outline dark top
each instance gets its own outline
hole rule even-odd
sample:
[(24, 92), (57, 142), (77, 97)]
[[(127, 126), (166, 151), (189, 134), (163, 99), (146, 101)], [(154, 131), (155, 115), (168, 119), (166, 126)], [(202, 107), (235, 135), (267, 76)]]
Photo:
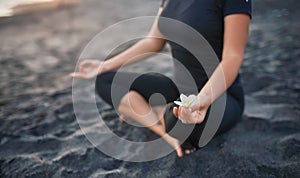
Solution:
[[(251, 0), (166, 0), (168, 1), (163, 0), (162, 5), (164, 9), (161, 16), (178, 20), (190, 26), (196, 30), (206, 39), (213, 49), (220, 61), (222, 57), (223, 44), (224, 24), (224, 17), (231, 14), (248, 14), (251, 18)], [(183, 47), (173, 42), (169, 41), (167, 42), (171, 45), (172, 56), (183, 64), (189, 71), (195, 80), (199, 90), (201, 89), (208, 79), (205, 72), (203, 68), (196, 58), (187, 50)], [(161, 33), (166, 36), (174, 30), (165, 28), (162, 23), (158, 22), (158, 27)], [(234, 85), (239, 85), (239, 75), (233, 84)], [(176, 77), (176, 67), (177, 67), (175, 63), (175, 79)]]

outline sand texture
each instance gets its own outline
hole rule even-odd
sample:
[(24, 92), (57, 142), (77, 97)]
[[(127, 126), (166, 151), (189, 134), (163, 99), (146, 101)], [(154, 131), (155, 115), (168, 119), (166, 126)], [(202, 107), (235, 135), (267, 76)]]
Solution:
[[(300, 177), (300, 59), (300, 5), (299, 0), (253, 0), (253, 15), (249, 40), (241, 73), (246, 95), (246, 109), (242, 120), (230, 131), (214, 139), (204, 148), (190, 155), (178, 159), (175, 152), (157, 160), (143, 163), (136, 163), (121, 161), (107, 156), (90, 144), (79, 128), (73, 109), (71, 79), (66, 75), (74, 70), (78, 58), (85, 45), (99, 32), (118, 21), (137, 16), (155, 15), (160, 2), (145, 0), (112, 0), (106, 1), (88, 0), (76, 5), (0, 19), (0, 60), (1, 68), (0, 77), (0, 177), (142, 177), (296, 177)], [(105, 104), (101, 99), (97, 97), (97, 104), (102, 116), (112, 131), (124, 138), (140, 141), (145, 141), (156, 137), (149, 131), (118, 122), (118, 115)], [(148, 61), (147, 68), (155, 67), (167, 73), (170, 72), (168, 60), (162, 62), (154, 57)], [(147, 69), (135, 65), (128, 69), (142, 72)], [(91, 129), (91, 133), (95, 132), (101, 136), (101, 130), (96, 131)], [(122, 38), (123, 34), (116, 34), (115, 38)], [(121, 152), (127, 149), (120, 147)], [(165, 53), (170, 52), (166, 48)]]

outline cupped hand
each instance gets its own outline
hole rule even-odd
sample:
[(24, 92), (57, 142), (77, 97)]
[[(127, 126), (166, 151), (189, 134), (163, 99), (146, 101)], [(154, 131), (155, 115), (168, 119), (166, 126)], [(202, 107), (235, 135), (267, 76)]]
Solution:
[(85, 79), (90, 79), (94, 78), (99, 74), (101, 73), (101, 70), (103, 67), (104, 62), (95, 60), (84, 60), (84, 61), (80, 63), (79, 67), (79, 71), (77, 72), (70, 73), (69, 76), (76, 78)]
[(203, 96), (199, 97), (198, 95), (197, 100), (190, 108), (181, 106), (179, 107), (174, 107), (173, 109), (173, 113), (182, 123), (187, 124), (198, 124), (202, 123), (206, 115), (206, 114), (211, 102), (208, 96)]

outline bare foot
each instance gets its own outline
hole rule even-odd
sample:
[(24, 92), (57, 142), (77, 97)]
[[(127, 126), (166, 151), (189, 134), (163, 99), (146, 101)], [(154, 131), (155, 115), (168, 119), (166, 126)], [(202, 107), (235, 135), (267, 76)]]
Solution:
[(189, 149), (185, 150), (185, 154), (190, 154), (194, 152), (195, 150), (196, 152), (196, 148), (191, 148), (193, 149)]
[(190, 154), (197, 150), (197, 149), (193, 144), (188, 141), (186, 141), (180, 146), (182, 146), (182, 150), (183, 150), (185, 154)]
[(122, 123), (126, 120), (125, 119), (123, 115), (120, 115), (119, 118), (119, 122)]
[(178, 157), (182, 157), (183, 155), (182, 148), (181, 148), (179, 140), (178, 140), (175, 138), (170, 136), (170, 135), (167, 134), (163, 136), (163, 137), (168, 144), (175, 149), (176, 152)]
[(163, 127), (164, 129), (165, 127), (164, 118), (163, 117), (165, 112), (166, 106), (166, 105), (162, 106), (157, 106), (153, 107), (153, 109), (155, 112), (158, 118), (160, 118), (160, 123)]

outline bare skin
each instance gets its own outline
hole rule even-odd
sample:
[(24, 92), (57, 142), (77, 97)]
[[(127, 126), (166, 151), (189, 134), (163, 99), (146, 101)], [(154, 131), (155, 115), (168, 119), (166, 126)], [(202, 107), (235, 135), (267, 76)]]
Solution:
[(118, 111), (126, 116), (131, 118), (151, 130), (155, 133), (160, 136), (169, 144), (176, 150), (178, 156), (181, 157), (183, 156), (179, 141), (175, 138), (171, 137), (170, 135), (166, 134), (163, 122), (162, 121), (157, 114), (153, 111), (149, 105), (140, 94), (134, 91), (131, 91), (123, 97), (118, 108)]
[[(197, 102), (191, 108), (179, 107), (175, 107), (173, 111), (174, 115), (178, 117), (182, 123), (189, 124), (201, 123), (204, 119), (208, 108), (233, 82), (237, 75), (242, 63), (245, 45), (247, 40), (249, 24), (250, 20), (249, 16), (242, 14), (235, 14), (224, 17), (225, 28), (224, 35), (224, 46), (222, 60), (209, 80), (197, 96)], [(81, 63), (79, 67), (79, 72), (71, 73), (69, 76), (82, 79), (91, 79), (102, 73), (118, 69), (122, 66), (134, 63), (143, 60), (161, 50), (164, 48), (166, 41), (162, 34), (159, 32), (156, 19), (148, 36), (137, 43), (125, 51), (104, 62), (93, 60), (86, 60)], [(163, 121), (164, 106), (157, 110), (152, 109), (139, 93), (132, 91), (124, 95), (117, 110), (122, 114), (120, 121), (124, 121), (124, 118), (129, 118), (139, 123), (148, 128), (163, 138), (168, 144), (175, 149), (178, 156), (183, 157), (183, 152), (178, 139), (172, 137), (165, 132), (164, 119)], [(185, 150), (186, 155), (196, 150), (195, 149)], [(158, 12), (157, 17), (161, 14), (163, 8), (160, 8)]]
[[(243, 60), (244, 52), (247, 40), (250, 21), (250, 17), (245, 14), (232, 14), (234, 15), (229, 15), (224, 18), (224, 45), (222, 57), (222, 61), (221, 61), (208, 81), (205, 85), (201, 90), (197, 96), (197, 102), (189, 108), (182, 107), (174, 108), (173, 113), (184, 123), (188, 124), (201, 123), (204, 119), (208, 108), (221, 94), (227, 90), (234, 81), (238, 73)], [(198, 115), (198, 118), (192, 117)], [(194, 113), (198, 111), (198, 114)]]
[[(151, 108), (155, 114), (156, 114), (159, 119), (160, 117), (160, 123), (164, 125), (164, 122), (163, 117), (166, 106), (166, 105), (162, 106), (155, 106)], [(127, 122), (130, 124), (131, 121), (133, 121), (132, 119), (124, 115), (120, 114), (119, 119), (119, 121), (120, 123)]]
[[(125, 51), (114, 57), (104, 62), (99, 61), (95, 60), (86, 60), (81, 63), (79, 67), (79, 72), (75, 72), (70, 74), (71, 78), (72, 77), (83, 79), (91, 79), (102, 73), (120, 68), (122, 66), (137, 62), (143, 60), (164, 48), (166, 41), (164, 37), (160, 33), (157, 27), (157, 18), (147, 38), (143, 39), (133, 46)], [(168, 144), (175, 149), (178, 156), (181, 157), (183, 156), (182, 150), (178, 139), (172, 137), (166, 133), (162, 116), (163, 110), (158, 114), (152, 111), (148, 103), (137, 93), (129, 92), (122, 99), (118, 108), (122, 118), (129, 118), (145, 126), (163, 138)], [(159, 16), (163, 9), (160, 7), (157, 17)], [(142, 55), (140, 54), (149, 54), (147, 55)], [(140, 56), (142, 57), (135, 57)]]

